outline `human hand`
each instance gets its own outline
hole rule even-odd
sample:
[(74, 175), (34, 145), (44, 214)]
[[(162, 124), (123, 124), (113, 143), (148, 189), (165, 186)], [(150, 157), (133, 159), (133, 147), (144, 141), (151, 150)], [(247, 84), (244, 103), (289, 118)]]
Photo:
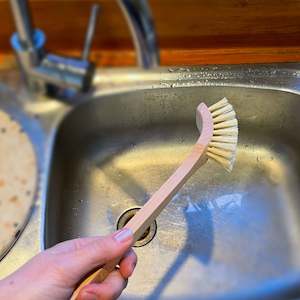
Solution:
[(101, 237), (81, 238), (63, 242), (41, 253), (34, 257), (27, 263), (8, 277), (0, 281), (0, 299), (29, 300), (66, 300), (70, 298), (76, 286), (86, 274), (100, 267), (111, 260), (121, 257), (120, 268), (112, 272), (108, 276), (103, 282), (98, 284), (94, 283), (88, 285), (82, 289), (79, 295), (79, 300), (104, 300), (117, 299), (125, 288), (127, 284), (127, 280), (133, 272), (137, 261), (136, 255), (131, 248), (133, 241), (133, 236), (131, 231), (126, 228), (106, 237)]

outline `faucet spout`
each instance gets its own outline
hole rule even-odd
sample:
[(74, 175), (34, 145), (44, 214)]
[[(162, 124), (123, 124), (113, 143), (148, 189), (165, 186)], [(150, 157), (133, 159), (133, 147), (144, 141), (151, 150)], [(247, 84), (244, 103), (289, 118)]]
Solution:
[(133, 40), (137, 55), (137, 61), (139, 66), (145, 69), (156, 67), (159, 65), (159, 54), (155, 29), (149, 5), (147, 0), (118, 0), (118, 3), (122, 10), (125, 16), (130, 29), (132, 34)]

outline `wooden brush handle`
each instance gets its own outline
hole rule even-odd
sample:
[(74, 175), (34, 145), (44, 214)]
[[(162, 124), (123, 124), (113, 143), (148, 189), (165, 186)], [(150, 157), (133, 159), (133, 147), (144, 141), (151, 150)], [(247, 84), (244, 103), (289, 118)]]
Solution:
[(91, 283), (99, 283), (103, 282), (112, 271), (115, 270), (115, 269), (119, 262), (119, 259), (115, 259), (117, 260), (111, 261), (108, 263), (102, 268), (98, 270), (84, 280), (73, 293), (71, 298), (69, 299), (72, 300), (76, 300), (82, 288)]
[[(168, 203), (177, 192), (195, 171), (203, 164), (207, 161), (206, 155), (202, 155), (206, 152), (206, 147), (198, 143), (197, 142), (189, 155), (180, 166), (159, 189), (153, 195), (147, 202), (126, 225), (125, 228), (130, 228), (133, 232), (135, 242), (139, 239)], [(110, 262), (87, 278), (79, 286), (72, 295), (71, 300), (76, 300), (79, 293), (82, 288), (90, 283), (101, 283), (108, 275), (108, 274), (114, 270), (120, 259)]]

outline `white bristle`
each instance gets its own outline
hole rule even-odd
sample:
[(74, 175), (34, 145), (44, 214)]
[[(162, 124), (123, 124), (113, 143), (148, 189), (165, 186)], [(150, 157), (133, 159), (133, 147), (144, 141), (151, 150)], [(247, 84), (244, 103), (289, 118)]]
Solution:
[(226, 170), (230, 172), (231, 170), (232, 172), (233, 162), (220, 156), (210, 153), (206, 153), (208, 154), (206, 155), (220, 163)]
[(208, 147), (207, 150), (207, 152), (221, 156), (227, 159), (232, 159), (234, 157), (235, 153), (231, 151), (228, 151), (212, 147)]
[(237, 136), (213, 136), (211, 140), (217, 142), (231, 143), (235, 143), (236, 145), (237, 141)]
[(233, 108), (231, 104), (227, 104), (227, 105), (219, 109), (212, 112), (211, 114), (213, 118), (219, 116), (217, 115), (223, 114), (229, 112), (233, 110)]
[(222, 108), (222, 107), (227, 105), (228, 101), (226, 98), (223, 98), (223, 99), (209, 107), (209, 111), (212, 112), (218, 109)]
[(213, 159), (222, 165), (226, 170), (231, 171), (235, 160), (238, 137), (238, 124), (235, 112), (231, 104), (229, 104), (227, 99), (223, 98), (222, 100), (213, 105), (209, 107), (213, 121), (213, 135), (207, 149), (207, 156)]
[(230, 112), (222, 114), (214, 118), (213, 117), (213, 122), (216, 123), (218, 123), (234, 119), (236, 116), (236, 115), (234, 111), (230, 111)]
[(214, 124), (214, 129), (221, 129), (231, 127), (237, 127), (238, 124), (236, 119), (231, 120), (226, 121), (216, 124)]
[(236, 127), (231, 127), (233, 128), (220, 129), (214, 130), (213, 133), (215, 135), (233, 136), (237, 136), (238, 134), (238, 128)]
[(229, 143), (215, 142), (211, 142), (210, 141), (209, 146), (218, 148), (227, 150), (231, 151), (235, 151), (236, 149), (236, 143), (233, 144)]

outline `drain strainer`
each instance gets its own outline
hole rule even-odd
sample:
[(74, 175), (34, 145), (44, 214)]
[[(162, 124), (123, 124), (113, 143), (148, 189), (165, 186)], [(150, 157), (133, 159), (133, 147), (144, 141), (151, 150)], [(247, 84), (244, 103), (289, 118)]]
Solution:
[[(155, 220), (147, 229), (143, 235), (133, 246), (136, 247), (141, 247), (149, 243), (154, 237), (156, 233), (157, 229), (157, 224)], [(136, 213), (140, 208), (138, 207), (134, 207), (136, 208), (131, 208), (123, 212), (121, 216), (118, 219), (117, 224), (117, 228), (118, 230), (124, 227), (128, 222)]]

